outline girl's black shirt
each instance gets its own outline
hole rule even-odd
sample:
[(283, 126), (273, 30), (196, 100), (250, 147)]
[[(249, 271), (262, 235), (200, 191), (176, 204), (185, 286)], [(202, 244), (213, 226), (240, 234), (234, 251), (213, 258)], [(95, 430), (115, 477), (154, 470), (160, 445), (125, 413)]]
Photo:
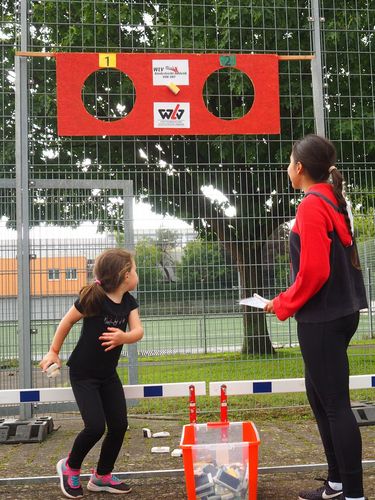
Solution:
[[(78, 375), (99, 378), (105, 378), (112, 375), (116, 369), (122, 349), (122, 345), (118, 346), (111, 350), (106, 352), (99, 337), (110, 327), (118, 328), (126, 332), (129, 314), (132, 310), (138, 308), (138, 304), (132, 295), (127, 291), (123, 296), (121, 303), (114, 303), (107, 295), (102, 304), (101, 309), (95, 316), (84, 317), (80, 337), (77, 344), (68, 360), (67, 364), (73, 373)], [(78, 298), (73, 305), (81, 314), (85, 314)]]

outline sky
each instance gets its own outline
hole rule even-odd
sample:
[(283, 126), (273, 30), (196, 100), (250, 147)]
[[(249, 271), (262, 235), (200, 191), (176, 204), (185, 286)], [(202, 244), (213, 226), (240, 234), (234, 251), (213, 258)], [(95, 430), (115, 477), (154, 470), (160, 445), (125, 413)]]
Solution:
[[(140, 202), (134, 204), (133, 210), (134, 220), (134, 230), (146, 233), (150, 231), (154, 231), (159, 228), (179, 230), (184, 230), (187, 232), (192, 232), (192, 227), (183, 221), (174, 217), (168, 216), (163, 216), (152, 212), (150, 204)], [(51, 226), (32, 228), (30, 232), (31, 239), (34, 236), (38, 238), (42, 237), (59, 239), (65, 237), (82, 239), (84, 237), (90, 238), (97, 237), (97, 223), (88, 222), (79, 228), (75, 228)], [(3, 217), (0, 221), (1, 240), (12, 240), (17, 238), (17, 234), (16, 230), (6, 229), (6, 218)], [(84, 234), (82, 231), (84, 227)]]

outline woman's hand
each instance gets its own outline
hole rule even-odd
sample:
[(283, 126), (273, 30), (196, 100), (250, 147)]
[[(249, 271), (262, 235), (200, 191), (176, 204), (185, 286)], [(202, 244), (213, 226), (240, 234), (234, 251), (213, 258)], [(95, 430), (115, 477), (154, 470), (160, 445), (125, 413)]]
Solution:
[(108, 332), (103, 332), (99, 338), (102, 342), (102, 347), (105, 347), (105, 352), (113, 349), (116, 347), (124, 344), (126, 339), (126, 333), (120, 329), (112, 327), (107, 327)]
[(62, 363), (58, 355), (55, 351), (50, 350), (43, 358), (39, 364), (39, 365), (43, 372), (45, 372), (49, 366), (55, 363), (61, 368)]
[(264, 310), (265, 312), (275, 314), (273, 302), (273, 300), (271, 300), (265, 305)]

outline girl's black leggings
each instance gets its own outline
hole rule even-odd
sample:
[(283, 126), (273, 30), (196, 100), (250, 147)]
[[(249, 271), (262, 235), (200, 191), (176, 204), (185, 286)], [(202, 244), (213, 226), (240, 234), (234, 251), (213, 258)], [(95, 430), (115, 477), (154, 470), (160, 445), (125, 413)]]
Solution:
[(349, 366), (347, 354), (347, 347), (358, 326), (359, 312), (329, 322), (313, 323), (298, 323), (298, 336), (305, 367), (306, 392), (317, 422), (328, 463), (328, 480), (335, 482), (342, 482), (344, 495), (348, 497), (358, 498), (363, 496), (362, 461), (362, 444), (359, 428), (351, 408), (349, 392)]
[(121, 448), (126, 430), (128, 426), (126, 402), (122, 385), (117, 373), (107, 378), (103, 379), (84, 377), (74, 374), (71, 369), (70, 376), (72, 389), (84, 423), (84, 428), (75, 439), (68, 461), (69, 465), (72, 469), (80, 469), (85, 456), (103, 435), (107, 425), (107, 433), (103, 441), (97, 468), (97, 473), (103, 475), (111, 473)]

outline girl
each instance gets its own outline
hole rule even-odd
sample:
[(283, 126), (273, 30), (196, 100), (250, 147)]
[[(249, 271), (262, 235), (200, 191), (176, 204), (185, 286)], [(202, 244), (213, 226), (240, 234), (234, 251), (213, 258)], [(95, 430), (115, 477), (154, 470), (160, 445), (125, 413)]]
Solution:
[[(104, 251), (95, 261), (94, 269), (95, 281), (82, 289), (77, 300), (61, 321), (56, 331), (49, 351), (39, 364), (44, 372), (51, 364), (56, 363), (61, 366), (59, 352), (66, 337), (75, 323), (83, 318), (83, 323), (80, 338), (67, 363), (70, 368), (70, 379), (73, 392), (84, 423), (84, 428), (76, 438), (68, 457), (62, 459), (56, 464), (62, 491), (67, 498), (79, 498), (84, 495), (80, 481), (80, 469), (84, 458), (90, 450), (103, 435), (107, 424), (107, 433), (103, 441), (96, 471), (94, 469), (87, 487), (91, 491), (106, 491), (112, 493), (129, 493), (132, 488), (111, 474), (122, 444), (128, 424), (126, 404), (122, 384), (116, 371), (123, 344), (135, 343), (143, 337), (143, 329), (138, 312), (138, 304), (128, 291), (136, 289), (138, 281), (135, 262), (130, 252), (117, 248)], [(125, 332), (128, 324), (130, 330)]]
[(293, 188), (301, 190), (306, 194), (298, 208), (295, 223), (291, 231), (290, 244), (293, 284), (264, 307), (265, 312), (275, 313), (281, 321), (294, 315), (297, 321), (298, 337), (305, 366), (305, 378), (307, 395), (318, 425), (328, 463), (328, 479), (320, 489), (300, 492), (299, 500), (339, 499), (364, 500), (362, 477), (362, 456), (361, 435), (350, 405), (347, 347), (358, 326), (360, 309), (368, 307), (349, 211), (343, 192), (343, 177), (335, 165), (336, 157), (335, 149), (331, 142), (316, 135), (308, 135), (293, 146), (288, 172)]

